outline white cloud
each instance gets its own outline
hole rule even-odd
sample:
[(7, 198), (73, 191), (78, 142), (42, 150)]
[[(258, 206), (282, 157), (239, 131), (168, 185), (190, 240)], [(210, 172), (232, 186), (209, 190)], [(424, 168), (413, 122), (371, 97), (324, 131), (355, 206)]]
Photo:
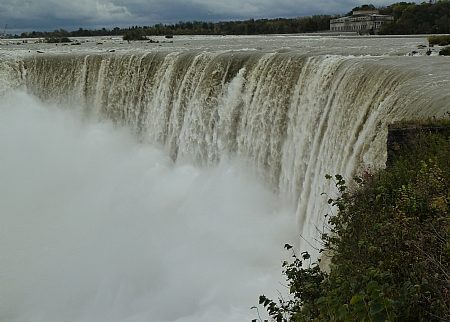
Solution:
[(96, 1), (95, 8), (96, 17), (105, 20), (121, 19), (131, 18), (133, 17), (131, 13), (129, 11), (127, 7), (123, 6), (119, 6), (114, 4), (110, 2), (100, 1)]

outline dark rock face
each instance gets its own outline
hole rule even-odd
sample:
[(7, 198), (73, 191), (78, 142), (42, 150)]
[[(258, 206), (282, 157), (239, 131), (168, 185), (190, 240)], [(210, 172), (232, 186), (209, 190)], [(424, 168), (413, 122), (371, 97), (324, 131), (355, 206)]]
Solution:
[(387, 145), (387, 156), (386, 167), (389, 167), (400, 155), (409, 150), (413, 147), (414, 143), (418, 137), (422, 134), (427, 133), (436, 133), (444, 135), (450, 137), (450, 127), (446, 126), (403, 126), (405, 127), (390, 126), (388, 130)]

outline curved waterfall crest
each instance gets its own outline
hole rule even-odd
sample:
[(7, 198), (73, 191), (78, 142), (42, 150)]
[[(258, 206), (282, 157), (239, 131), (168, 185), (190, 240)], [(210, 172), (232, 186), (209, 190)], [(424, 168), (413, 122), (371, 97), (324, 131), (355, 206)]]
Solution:
[(395, 58), (379, 57), (357, 57), (330, 55), (309, 56), (294, 53), (254, 52), (237, 51), (225, 52), (182, 51), (176, 52), (38, 55), (26, 57), (7, 71), (9, 79), (17, 73), (16, 82), (25, 86), (29, 92), (44, 100), (82, 106), (86, 113), (110, 119), (116, 123), (130, 126), (142, 140), (163, 145), (173, 159), (189, 159), (201, 165), (216, 164), (220, 159), (236, 156), (248, 161), (267, 183), (285, 198), (298, 203), (298, 220), (306, 238), (314, 232), (309, 228), (319, 224), (324, 213), (320, 193), (329, 189), (323, 178), (326, 173), (338, 173), (348, 176), (363, 168), (383, 166), (386, 157), (385, 144), (387, 125), (394, 120), (441, 114), (447, 109), (442, 103), (450, 101), (447, 93), (443, 95), (442, 84), (417, 82), (423, 74), (395, 63)]

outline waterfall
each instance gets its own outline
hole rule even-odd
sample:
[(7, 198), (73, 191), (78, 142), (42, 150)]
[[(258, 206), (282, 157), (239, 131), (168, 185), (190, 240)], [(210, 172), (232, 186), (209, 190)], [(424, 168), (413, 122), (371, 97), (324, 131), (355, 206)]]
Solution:
[(288, 53), (239, 52), (187, 52), (131, 54), (97, 54), (45, 55), (26, 58), (20, 68), (27, 90), (44, 100), (82, 105), (87, 113), (110, 119), (119, 124), (131, 127), (142, 141), (162, 144), (174, 160), (188, 159), (202, 166), (215, 164), (222, 159), (235, 155), (248, 161), (273, 190), (289, 200), (298, 203), (297, 217), (302, 236), (312, 239), (316, 235), (315, 228), (321, 224), (326, 211), (321, 193), (331, 190), (324, 178), (325, 174), (341, 174), (348, 178), (362, 169), (381, 168), (385, 163), (387, 125), (395, 120), (440, 115), (445, 112), (449, 100), (443, 84), (418, 82), (424, 74), (387, 57), (356, 57), (327, 55), (311, 56)]
[(391, 122), (445, 115), (450, 105), (450, 65), (438, 57), (390, 57), (322, 55), (303, 54), (292, 51), (231, 51), (217, 52), (196, 50), (141, 52), (99, 53), (92, 52), (0, 55), (0, 211), (4, 229), (0, 235), (0, 310), (0, 321), (23, 322), (142, 321), (169, 322), (249, 321), (257, 315), (248, 309), (256, 303), (261, 292), (272, 298), (287, 291), (280, 284), (280, 259), (283, 243), (299, 242), (295, 250), (313, 250), (326, 213), (330, 211), (321, 193), (334, 193), (324, 174), (341, 174), (345, 177), (383, 167), (386, 159), (387, 127)]

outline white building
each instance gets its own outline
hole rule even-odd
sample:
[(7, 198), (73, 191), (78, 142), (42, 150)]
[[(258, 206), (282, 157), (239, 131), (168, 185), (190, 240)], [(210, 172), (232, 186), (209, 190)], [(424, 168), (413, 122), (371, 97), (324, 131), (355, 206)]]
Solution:
[(339, 31), (346, 32), (357, 32), (361, 34), (377, 34), (383, 24), (389, 22), (393, 22), (393, 17), (389, 15), (380, 15), (378, 10), (368, 10), (366, 11), (353, 11), (351, 16), (347, 16), (339, 18), (333, 19), (330, 22), (330, 31), (339, 32)]

